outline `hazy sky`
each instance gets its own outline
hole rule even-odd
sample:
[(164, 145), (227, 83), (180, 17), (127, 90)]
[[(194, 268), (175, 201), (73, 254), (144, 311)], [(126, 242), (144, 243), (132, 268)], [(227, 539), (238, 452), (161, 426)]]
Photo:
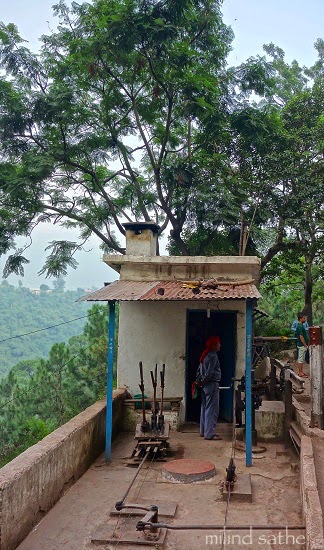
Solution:
[[(324, 0), (253, 0), (225, 0), (223, 6), (224, 21), (233, 27), (235, 35), (232, 51), (229, 58), (229, 63), (235, 65), (256, 54), (263, 54), (262, 45), (272, 41), (286, 52), (288, 62), (296, 58), (301, 65), (310, 65), (317, 59), (313, 45), (317, 38), (323, 37), (324, 9)], [(52, 15), (53, 0), (0, 0), (0, 19), (6, 23), (12, 22), (17, 25), (22, 37), (26, 39), (33, 50), (37, 50), (39, 46), (38, 38), (43, 34), (49, 34), (51, 29), (55, 28), (55, 21)], [(80, 262), (76, 271), (70, 270), (66, 280), (67, 288), (102, 286), (104, 281), (115, 280), (117, 276), (114, 271), (103, 264), (97, 240), (93, 239), (87, 249), (92, 248), (91, 252), (81, 253), (76, 257)], [(26, 267), (23, 282), (26, 286), (37, 287), (46, 280), (38, 277), (36, 272), (41, 268), (45, 255), (43, 251), (49, 241), (66, 237), (71, 239), (71, 233), (65, 235), (55, 227), (45, 224), (35, 232), (32, 246), (28, 253), (31, 263)], [(12, 284), (16, 284), (19, 277), (11, 276), (7, 280)], [(0, 259), (0, 278), (4, 262)]]

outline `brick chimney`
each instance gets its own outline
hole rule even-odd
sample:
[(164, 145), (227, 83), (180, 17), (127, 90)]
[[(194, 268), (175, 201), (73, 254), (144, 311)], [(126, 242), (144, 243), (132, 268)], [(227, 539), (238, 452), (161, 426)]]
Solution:
[(126, 231), (126, 254), (138, 256), (140, 255), (151, 256), (157, 256), (158, 233), (159, 227), (155, 222), (128, 222), (123, 224), (122, 224)]

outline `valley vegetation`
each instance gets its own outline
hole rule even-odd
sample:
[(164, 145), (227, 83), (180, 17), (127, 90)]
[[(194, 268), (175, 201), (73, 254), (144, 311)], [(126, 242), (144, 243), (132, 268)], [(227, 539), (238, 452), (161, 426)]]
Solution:
[[(67, 342), (72, 336), (80, 334), (86, 321), (87, 312), (90, 306), (85, 302), (75, 302), (78, 298), (84, 294), (83, 288), (76, 291), (65, 291), (61, 288), (51, 290), (48, 285), (40, 285), (46, 287), (36, 294), (22, 285), (17, 287), (9, 285), (5, 279), (0, 285), (0, 342), (0, 369), (0, 379), (9, 372), (10, 368), (22, 360), (31, 360), (35, 358), (47, 358), (51, 348), (56, 342)], [(34, 333), (21, 338), (16, 336), (54, 325), (61, 325), (50, 329)], [(60, 324), (80, 317), (85, 317), (70, 323)]]
[(68, 342), (57, 343), (51, 348), (47, 359), (22, 360), (10, 370), (9, 374), (0, 381), (0, 466), (2, 466), (99, 399), (105, 397), (106, 389), (107, 342), (107, 306), (94, 305), (88, 312), (88, 319), (81, 334), (70, 338)]

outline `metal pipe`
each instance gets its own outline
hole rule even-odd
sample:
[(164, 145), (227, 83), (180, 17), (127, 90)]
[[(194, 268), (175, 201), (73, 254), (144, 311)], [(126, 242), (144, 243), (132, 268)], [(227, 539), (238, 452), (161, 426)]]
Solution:
[[(151, 506), (144, 506), (144, 505), (128, 503), (129, 504), (124, 504), (120, 505), (118, 512), (119, 511), (123, 509), (133, 509), (142, 510), (147, 512), (151, 510)], [(119, 505), (119, 502), (118, 503)]]
[(138, 475), (150, 451), (150, 449), (148, 449), (137, 469), (135, 475), (132, 480), (129, 486), (122, 499), (121, 500), (116, 502), (115, 507), (117, 511), (119, 511), (123, 508), (124, 504), (124, 502), (126, 499)]
[(251, 299), (247, 299), (246, 304), (246, 358), (245, 381), (245, 434), (246, 456), (246, 467), (252, 466), (252, 318), (253, 308)]
[(256, 343), (259, 341), (282, 341), (284, 342), (288, 340), (296, 340), (296, 338), (295, 337), (277, 336), (268, 337), (264, 336), (256, 336), (258, 337), (254, 337), (254, 342)]
[(112, 431), (112, 414), (113, 392), (113, 374), (114, 352), (115, 321), (115, 301), (109, 301), (109, 309), (108, 332), (108, 344), (107, 367), (107, 378), (106, 385), (107, 391), (106, 400), (106, 428), (105, 451), (105, 460), (110, 463), (111, 459)]
[[(145, 529), (146, 527), (159, 528), (165, 528), (171, 530), (224, 530), (224, 525), (172, 525), (164, 523), (158, 522), (160, 523), (146, 522), (140, 520), (136, 526), (136, 529), (140, 531)], [(226, 526), (225, 530), (228, 531), (259, 530), (304, 530), (307, 528), (303, 525), (295, 525), (291, 526), (283, 525), (261, 525), (256, 526), (238, 525), (229, 525), (231, 526)]]

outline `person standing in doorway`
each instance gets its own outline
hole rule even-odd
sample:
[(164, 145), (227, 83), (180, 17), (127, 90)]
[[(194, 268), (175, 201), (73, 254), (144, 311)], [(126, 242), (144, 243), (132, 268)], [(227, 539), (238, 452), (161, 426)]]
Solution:
[(305, 357), (309, 342), (308, 333), (304, 325), (306, 321), (306, 316), (300, 312), (298, 315), (298, 323), (296, 329), (295, 334), (297, 341), (298, 356), (297, 361), (298, 371), (298, 375), (302, 377), (308, 377), (303, 371), (303, 365), (305, 361)]
[(200, 363), (197, 374), (201, 378), (202, 396), (200, 422), (200, 436), (208, 440), (218, 440), (223, 439), (215, 432), (218, 419), (219, 411), (219, 384), (221, 377), (221, 372), (219, 359), (217, 353), (220, 349), (220, 338), (217, 336), (211, 336), (206, 343), (206, 347), (200, 358)]

